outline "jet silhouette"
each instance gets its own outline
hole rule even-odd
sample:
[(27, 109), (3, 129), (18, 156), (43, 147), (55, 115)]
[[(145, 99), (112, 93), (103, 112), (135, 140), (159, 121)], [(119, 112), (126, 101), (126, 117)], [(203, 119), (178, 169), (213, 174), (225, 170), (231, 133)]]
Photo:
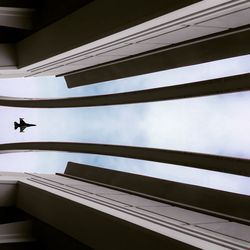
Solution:
[(23, 133), (26, 127), (36, 126), (35, 124), (31, 124), (27, 123), (23, 120), (25, 118), (19, 118), (20, 122), (19, 123), (15, 122), (14, 121), (14, 125), (15, 131), (19, 126), (20, 130), (20, 134), (22, 131)]

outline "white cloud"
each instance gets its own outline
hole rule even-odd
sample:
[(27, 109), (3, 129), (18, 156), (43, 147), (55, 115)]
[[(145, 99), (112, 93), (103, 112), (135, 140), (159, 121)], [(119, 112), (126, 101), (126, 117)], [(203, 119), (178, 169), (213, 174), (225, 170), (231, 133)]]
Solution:
[[(130, 145), (173, 149), (225, 155), (237, 157), (250, 158), (250, 138), (249, 134), (250, 122), (250, 92), (239, 93), (145, 104), (125, 105), (110, 107), (81, 108), (69, 109), (31, 109), (1, 108), (0, 113), (3, 118), (0, 142), (23, 141), (44, 141), (49, 140), (86, 142)], [(63, 171), (67, 160), (69, 160), (152, 176), (160, 178), (225, 190), (250, 194), (247, 188), (250, 182), (249, 178), (224, 174), (172, 165), (112, 157), (78, 154), (34, 153), (11, 155), (1, 155), (0, 164), (0, 170), (19, 171), (33, 171), (46, 172)], [(107, 93), (112, 93), (154, 87), (171, 85), (179, 83), (197, 81), (215, 77), (221, 77), (226, 75), (250, 72), (250, 55), (231, 60), (227, 59), (223, 61), (188, 67), (184, 69), (175, 69), (144, 76), (125, 79), (68, 90), (61, 78), (30, 78), (18, 80), (1, 80), (0, 91), (2, 95), (34, 97), (72, 96), (79, 95), (93, 95)], [(13, 130), (13, 121), (20, 117), (24, 117), (29, 122), (35, 123), (39, 126), (27, 130), (23, 135)]]

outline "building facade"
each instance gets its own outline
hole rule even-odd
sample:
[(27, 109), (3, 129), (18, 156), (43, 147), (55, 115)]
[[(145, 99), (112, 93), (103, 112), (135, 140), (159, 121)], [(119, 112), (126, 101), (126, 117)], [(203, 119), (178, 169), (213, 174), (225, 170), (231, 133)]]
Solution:
[(56, 1), (39, 1), (35, 4), (27, 0), (20, 5), (19, 1), (10, 0), (4, 1), (0, 10), (0, 35), (2, 31), (2, 42), (0, 39), (0, 77), (45, 76), (51, 75), (64, 76), (68, 87), (73, 87), (130, 76), (142, 74), (236, 56), (249, 54), (248, 42), (250, 37), (249, 28), (250, 5), (248, 1), (236, 0), (200, 1), (196, 0), (168, 1), (161, 0), (151, 1), (126, 1), (118, 6), (116, 1), (112, 0), (103, 1), (99, 0), (72, 1), (62, 6)]
[[(249, 220), (249, 200), (247, 196), (219, 191), (190, 185), (177, 183), (168, 181), (89, 166), (69, 163), (64, 174), (51, 175), (45, 174), (0, 173), (0, 207), (1, 213), (0, 236), (0, 249), (153, 249), (250, 249), (250, 228), (247, 224)], [(218, 212), (221, 206), (222, 210)]]
[[(73, 87), (179, 67), (249, 54), (250, 26), (250, 1), (238, 0), (222, 0), (214, 1), (182, 0), (128, 1), (102, 0), (68, 1), (64, 5), (59, 1), (26, 1), (6, 0), (0, 2), (0, 78), (7, 78), (55, 75), (65, 77), (68, 87)], [(226, 192), (142, 176), (102, 169), (96, 167), (69, 163), (64, 174), (49, 175), (26, 173), (0, 173), (0, 249), (250, 249), (250, 201), (249, 196)], [(250, 90), (249, 74), (242, 75), (156, 89), (111, 95), (50, 100), (19, 99), (0, 97), (0, 104), (4, 106), (49, 108), (95, 106), (168, 100)], [(18, 150), (54, 150), (102, 154), (169, 163), (250, 177), (250, 160), (169, 150), (129, 147), (118, 145), (98, 145), (52, 142), (38, 143), (0, 144), (0, 153)]]

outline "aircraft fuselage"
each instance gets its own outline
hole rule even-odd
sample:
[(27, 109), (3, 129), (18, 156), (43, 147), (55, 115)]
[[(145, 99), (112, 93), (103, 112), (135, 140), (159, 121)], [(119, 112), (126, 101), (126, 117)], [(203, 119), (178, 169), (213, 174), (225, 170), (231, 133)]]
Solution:
[(20, 123), (14, 122), (14, 126), (15, 130), (18, 128), (20, 128), (20, 132), (22, 132), (28, 127), (37, 126), (35, 124), (31, 124), (27, 123), (21, 118), (20, 119)]

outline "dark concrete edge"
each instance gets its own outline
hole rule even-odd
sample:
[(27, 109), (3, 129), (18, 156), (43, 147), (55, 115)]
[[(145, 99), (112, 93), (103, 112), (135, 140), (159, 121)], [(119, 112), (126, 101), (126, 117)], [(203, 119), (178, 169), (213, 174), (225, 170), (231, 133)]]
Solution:
[(248, 159), (208, 154), (174, 150), (143, 147), (138, 147), (118, 145), (106, 144), (83, 143), (69, 142), (25, 142), (21, 143), (16, 143), (0, 144), (0, 153), (23, 152), (28, 150), (47, 151), (58, 151), (65, 152), (84, 153), (113, 156), (158, 162), (184, 166), (182, 167), (189, 167), (225, 173), (245, 176), (250, 177), (250, 160)]
[[(249, 54), (247, 39), (241, 39), (249, 33), (250, 24), (238, 28), (232, 29), (203, 37), (182, 42), (175, 45), (168, 46), (121, 59), (98, 65), (96, 65), (67, 73), (58, 75), (56, 76), (64, 76), (68, 88), (72, 88), (85, 85), (93, 84), (101, 82), (113, 80), (165, 70), (175, 68), (193, 65), (242, 55)], [(183, 60), (176, 60), (175, 57), (178, 58), (182, 56)], [(167, 60), (163, 60), (164, 57)]]
[[(197, 206), (190, 198), (188, 203), (185, 203), (187, 196), (192, 196), (198, 199), (203, 195), (212, 203), (215, 202), (214, 198), (217, 197), (217, 202), (223, 205), (230, 205), (230, 203), (237, 203), (245, 207), (245, 214), (249, 213), (250, 205), (247, 208), (247, 203), (250, 204), (250, 197), (246, 195), (224, 191), (199, 186), (160, 179), (153, 177), (146, 176), (108, 169), (106, 169), (90, 165), (68, 162), (66, 169), (64, 173), (56, 173), (57, 175), (78, 180), (113, 189), (157, 201), (187, 209), (197, 212), (201, 212), (205, 214), (210, 215), (248, 225), (250, 225), (250, 216), (241, 216), (236, 211), (232, 211), (232, 214), (223, 211), (223, 206), (216, 210), (212, 210), (200, 201), (200, 206)], [(174, 199), (169, 198), (166, 192), (163, 196), (161, 191), (169, 188), (178, 190), (179, 196)], [(132, 178), (132, 183), (136, 182), (137, 188), (130, 183)], [(155, 191), (154, 194), (147, 191), (150, 189)], [(115, 182), (111, 179), (116, 179), (116, 184)], [(104, 176), (108, 177), (110, 179), (105, 178)]]
[(75, 97), (56, 99), (36, 99), (4, 97), (0, 97), (0, 105), (4, 106), (38, 108), (58, 108), (81, 107), (89, 107), (113, 105), (117, 105), (141, 103), (160, 101), (174, 100), (186, 98), (190, 98), (214, 95), (246, 91), (250, 90), (250, 73), (237, 75), (189, 83), (180, 84), (171, 86), (148, 89), (114, 94), (109, 94), (93, 96)]

